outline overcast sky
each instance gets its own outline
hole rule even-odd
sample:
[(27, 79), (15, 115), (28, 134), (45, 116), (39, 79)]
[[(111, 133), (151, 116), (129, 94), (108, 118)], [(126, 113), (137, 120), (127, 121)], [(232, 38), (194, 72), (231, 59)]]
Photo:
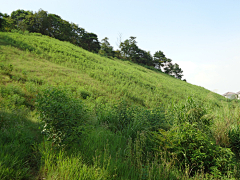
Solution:
[(117, 40), (121, 33), (123, 41), (131, 36), (136, 36), (139, 48), (149, 51), (153, 54), (159, 50), (163, 51), (168, 58), (172, 59), (174, 63), (178, 63), (184, 72), (184, 77), (189, 83), (201, 86), (212, 91), (222, 94), (229, 91), (234, 92), (240, 91), (240, 56), (240, 0), (84, 0), (0, 0), (0, 12), (9, 14), (13, 11), (19, 9), (30, 10), (34, 12), (41, 9), (60, 16), (67, 21), (75, 23), (89, 32), (97, 33), (99, 40), (108, 37), (111, 45), (117, 50)]

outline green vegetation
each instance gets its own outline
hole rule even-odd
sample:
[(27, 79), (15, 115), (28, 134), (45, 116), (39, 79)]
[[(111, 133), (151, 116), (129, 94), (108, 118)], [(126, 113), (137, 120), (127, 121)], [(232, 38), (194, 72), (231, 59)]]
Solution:
[[(87, 51), (71, 43), (57, 40), (53, 38), (36, 33), (18, 33), (0, 32), (0, 179), (125, 179), (137, 180), (142, 179), (239, 179), (240, 169), (239, 157), (240, 121), (240, 108), (238, 100), (228, 102), (225, 98), (201, 87), (195, 86), (168, 75), (150, 67), (146, 68), (132, 62), (98, 55)], [(161, 51), (156, 56), (161, 67)]]
[(62, 41), (67, 41), (82, 48), (91, 52), (97, 53), (105, 57), (122, 59), (126, 60), (143, 65), (146, 65), (164, 72), (176, 78), (181, 79), (183, 75), (183, 71), (178, 64), (172, 64), (172, 60), (166, 57), (162, 51), (157, 51), (153, 56), (148, 52), (139, 48), (136, 41), (136, 37), (131, 37), (123, 42), (121, 42), (121, 36), (120, 39), (119, 46), (119, 50), (114, 51), (108, 40), (106, 36), (99, 44), (98, 38), (96, 34), (87, 32), (84, 28), (79, 27), (77, 24), (71, 23), (63, 19), (59, 16), (55, 14), (51, 14), (41, 9), (37, 12), (27, 11), (18, 9), (20, 10), (13, 11), (10, 16), (6, 14), (0, 14), (0, 31), (7, 32), (15, 32), (26, 33), (30, 32), (39, 33), (55, 38)]

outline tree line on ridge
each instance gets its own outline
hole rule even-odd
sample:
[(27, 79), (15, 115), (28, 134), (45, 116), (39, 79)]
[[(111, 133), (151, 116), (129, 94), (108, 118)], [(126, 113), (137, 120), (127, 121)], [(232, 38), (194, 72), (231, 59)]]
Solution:
[(117, 58), (127, 60), (139, 64), (155, 68), (178, 79), (182, 79), (183, 71), (177, 63), (173, 63), (171, 59), (167, 58), (163, 52), (159, 51), (155, 52), (153, 56), (147, 51), (140, 49), (137, 45), (136, 37), (131, 36), (130, 38), (122, 42), (120, 41), (118, 50), (114, 50), (110, 44), (106, 36), (100, 43), (96, 34), (88, 32), (83, 28), (79, 27), (77, 24), (68, 22), (69, 21), (63, 20), (59, 15), (49, 13), (41, 9), (37, 12), (27, 11), (18, 9), (20, 10), (13, 11), (11, 15), (5, 14), (0, 13), (0, 31), (9, 32), (16, 30), (24, 32), (26, 31), (39, 33), (58, 39), (62, 41), (67, 41), (93, 53), (99, 53), (100, 55), (112, 58), (116, 57)]

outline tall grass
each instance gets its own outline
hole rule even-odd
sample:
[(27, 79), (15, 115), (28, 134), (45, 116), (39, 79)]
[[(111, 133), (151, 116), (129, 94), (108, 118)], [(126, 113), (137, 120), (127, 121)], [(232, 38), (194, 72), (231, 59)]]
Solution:
[(30, 178), (33, 174), (37, 172), (39, 167), (38, 154), (32, 149), (32, 145), (39, 142), (39, 133), (36, 126), (34, 122), (29, 121), (26, 117), (26, 113), (22, 110), (8, 110), (0, 109), (0, 169), (0, 179), (26, 179)]

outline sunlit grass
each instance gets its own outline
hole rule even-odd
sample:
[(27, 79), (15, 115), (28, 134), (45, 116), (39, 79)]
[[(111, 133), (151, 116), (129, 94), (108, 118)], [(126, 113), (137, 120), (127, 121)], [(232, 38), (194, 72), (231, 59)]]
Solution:
[(221, 96), (211, 92), (201, 87), (193, 85), (169, 76), (163, 73), (153, 71), (133, 63), (116, 59), (109, 59), (86, 51), (78, 47), (66, 42), (62, 42), (46, 36), (37, 36), (32, 34), (26, 35), (22, 35), (15, 33), (0, 33), (3, 42), (10, 44), (12, 46), (1, 46), (1, 63), (12, 64), (14, 68), (12, 73), (16, 79), (25, 78), (30, 81), (42, 81), (43, 84), (48, 83), (48, 84), (69, 86), (73, 89), (81, 87), (87, 91), (95, 98), (102, 96), (109, 97), (108, 100), (117, 99), (123, 96), (134, 102), (147, 107), (154, 107), (163, 104), (167, 104), (173, 101), (180, 101), (190, 96), (203, 99), (207, 98), (211, 94), (211, 100), (215, 101), (224, 100)]

